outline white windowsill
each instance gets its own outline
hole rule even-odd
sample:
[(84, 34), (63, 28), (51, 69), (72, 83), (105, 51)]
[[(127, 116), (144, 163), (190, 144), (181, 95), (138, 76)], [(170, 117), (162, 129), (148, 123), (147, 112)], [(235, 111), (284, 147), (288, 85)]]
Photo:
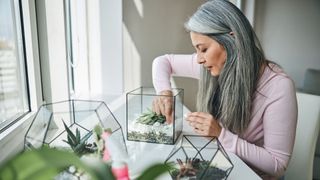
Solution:
[(18, 153), (22, 151), (24, 147), (24, 138), (25, 134), (28, 129), (31, 122), (36, 113), (37, 112), (30, 112), (17, 122), (0, 134), (0, 155), (1, 153), (0, 160), (0, 165), (7, 159)]

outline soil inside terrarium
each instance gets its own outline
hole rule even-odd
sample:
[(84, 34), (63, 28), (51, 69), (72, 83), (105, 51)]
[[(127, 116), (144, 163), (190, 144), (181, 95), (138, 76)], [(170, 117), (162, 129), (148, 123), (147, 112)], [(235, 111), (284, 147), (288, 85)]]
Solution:
[(150, 132), (143, 133), (136, 131), (130, 131), (132, 132), (128, 132), (128, 140), (142, 141), (145, 142), (159, 143), (164, 144), (171, 144), (173, 141), (173, 137), (171, 136), (167, 136), (165, 133), (152, 131)]

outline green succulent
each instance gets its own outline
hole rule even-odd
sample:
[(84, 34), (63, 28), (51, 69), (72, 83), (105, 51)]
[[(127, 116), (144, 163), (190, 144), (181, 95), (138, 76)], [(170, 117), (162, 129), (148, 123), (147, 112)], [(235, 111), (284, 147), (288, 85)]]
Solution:
[(78, 128), (76, 128), (76, 134), (73, 133), (70, 129), (65, 123), (63, 120), (63, 122), (64, 126), (67, 133), (67, 140), (62, 140), (65, 142), (70, 145), (71, 148), (74, 152), (76, 154), (79, 156), (81, 156), (88, 153), (94, 153), (96, 150), (96, 145), (94, 144), (88, 144), (87, 141), (90, 137), (92, 135), (92, 131), (91, 131), (81, 138), (80, 132)]
[(147, 111), (147, 112), (141, 114), (139, 118), (138, 117), (137, 122), (142, 124), (151, 125), (155, 124), (156, 122), (160, 122), (158, 123), (162, 124), (166, 122), (166, 117), (164, 115), (160, 114), (159, 115), (155, 112), (154, 112), (148, 108)]

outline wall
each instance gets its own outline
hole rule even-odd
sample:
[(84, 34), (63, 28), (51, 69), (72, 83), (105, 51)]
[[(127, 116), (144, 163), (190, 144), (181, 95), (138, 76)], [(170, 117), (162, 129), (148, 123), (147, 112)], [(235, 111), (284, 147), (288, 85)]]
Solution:
[[(198, 6), (204, 2), (204, 0), (199, 1), (189, 0), (135, 0), (128, 1), (123, 1), (123, 15), (124, 63), (124, 78), (125, 82), (124, 86), (126, 91), (142, 86), (152, 86), (151, 68), (153, 59), (158, 56), (168, 53), (193, 53), (194, 51), (188, 34), (183, 27), (184, 22), (193, 14)], [(193, 97), (193, 98), (185, 98), (188, 107), (193, 109), (194, 107), (194, 95), (189, 94), (195, 88), (197, 84), (195, 80), (187, 79), (181, 79), (177, 80), (177, 86), (185, 88), (185, 97)]]
[[(266, 57), (280, 64), (285, 70), (294, 80), (297, 88), (301, 88), (303, 86), (304, 74), (307, 68), (320, 69), (320, 48), (319, 44), (320, 38), (319, 32), (320, 32), (320, 0), (306, 0), (302, 1), (298, 0), (266, 0), (262, 1), (256, 1), (255, 16), (255, 28), (266, 54)], [(314, 179), (320, 179), (319, 166), (320, 168), (320, 137), (318, 140), (316, 154), (314, 161)]]
[(255, 18), (255, 29), (265, 51), (267, 58), (280, 64), (285, 70), (294, 80), (298, 88), (302, 87), (305, 70), (308, 68), (320, 69), (320, 45), (319, 47), (320, 37), (319, 33), (320, 31), (320, 0), (303, 0), (305, 1), (297, 0), (266, 0), (262, 1), (256, 1)]

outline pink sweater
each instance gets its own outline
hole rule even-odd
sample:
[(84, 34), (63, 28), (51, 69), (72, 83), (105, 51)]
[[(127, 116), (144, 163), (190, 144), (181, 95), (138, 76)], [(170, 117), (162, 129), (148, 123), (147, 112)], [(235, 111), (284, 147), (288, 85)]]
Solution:
[[(234, 134), (227, 129), (223, 128), (221, 133), (218, 138), (221, 142), (226, 151), (234, 153), (251, 167), (264, 179), (273, 179), (276, 177), (282, 176), (288, 165), (293, 149), (297, 118), (297, 105), (295, 87), (293, 81), (277, 66), (273, 66), (272, 70), (267, 67), (264, 72), (258, 83), (258, 90), (254, 95), (252, 112), (251, 117), (251, 122), (243, 135)], [(200, 71), (200, 66), (196, 61), (196, 54), (190, 55), (166, 55), (158, 57), (154, 60), (152, 69), (153, 73), (153, 81), (155, 89), (159, 92), (163, 90), (167, 90), (171, 89), (170, 78), (171, 75), (190, 77), (199, 79)]]

